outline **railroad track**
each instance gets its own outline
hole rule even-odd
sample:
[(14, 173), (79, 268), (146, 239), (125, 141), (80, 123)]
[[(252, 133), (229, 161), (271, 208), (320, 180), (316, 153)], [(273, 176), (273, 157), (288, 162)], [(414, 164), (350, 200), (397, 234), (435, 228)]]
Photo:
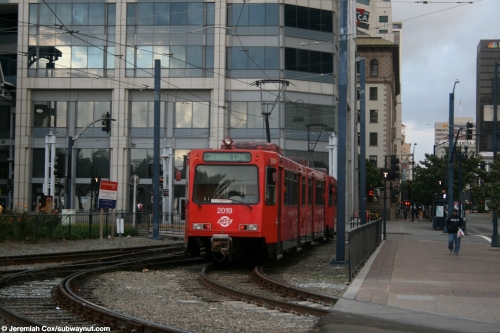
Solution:
[(30, 255), (6, 256), (0, 257), (0, 266), (19, 265), (37, 263), (48, 263), (81, 260), (90, 259), (92, 260), (100, 258), (112, 258), (115, 256), (120, 256), (125, 254), (141, 252), (168, 250), (178, 248), (180, 246), (184, 246), (184, 242), (165, 245), (158, 245), (146, 246), (130, 247), (114, 249), (94, 250), (88, 251), (51, 253)]
[[(93, 326), (108, 327), (113, 331), (126, 332), (188, 332), (174, 327), (164, 326), (116, 313), (99, 305), (95, 299), (84, 299), (90, 294), (80, 288), (86, 279), (91, 279), (97, 274), (119, 270), (137, 270), (165, 268), (174, 265), (184, 265), (188, 263), (198, 263), (202, 259), (184, 259), (184, 253), (175, 248), (176, 254), (159, 254), (152, 251), (148, 257), (139, 259), (123, 258), (97, 263), (91, 268), (80, 263), (47, 267), (33, 270), (27, 270), (6, 276), (0, 279), (0, 315), (8, 325), (24, 327), (89, 327)], [(79, 295), (80, 290), (84, 295)]]
[(332, 296), (310, 291), (292, 286), (285, 283), (273, 280), (267, 276), (261, 266), (256, 267), (250, 276), (250, 280), (267, 289), (279, 295), (274, 298), (232, 288), (222, 282), (217, 282), (209, 277), (209, 273), (214, 267), (210, 264), (203, 268), (200, 278), (203, 283), (208, 287), (213, 290), (237, 300), (271, 309), (294, 314), (320, 317), (324, 316), (330, 312), (331, 308), (339, 298)]

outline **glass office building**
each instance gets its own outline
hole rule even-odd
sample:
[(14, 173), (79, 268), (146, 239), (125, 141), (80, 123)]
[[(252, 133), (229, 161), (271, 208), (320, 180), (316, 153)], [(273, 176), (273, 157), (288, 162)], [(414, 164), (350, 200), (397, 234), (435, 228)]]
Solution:
[[(138, 197), (147, 209), (151, 208), (152, 185), (151, 164), (156, 153), (153, 148), (154, 130), (154, 62), (160, 59), (160, 146), (172, 148), (175, 170), (182, 176), (174, 181), (174, 198), (184, 197), (185, 156), (193, 148), (219, 148), (223, 137), (230, 136), (236, 141), (266, 141), (266, 132), (262, 109), (261, 90), (253, 83), (258, 80), (287, 81), (287, 85), (280, 95), (279, 84), (266, 85), (266, 92), (279, 100), (269, 116), (270, 140), (282, 147), (286, 155), (304, 157), (317, 167), (328, 167), (328, 137), (336, 127), (336, 115), (339, 31), (336, 1), (317, 1), (314, 6), (295, 1), (276, 2), (176, 1), (17, 1), (0, 4), (1, 39), (0, 44), (4, 81), (11, 84), (0, 101), (0, 112), (4, 121), (0, 123), (0, 203), (12, 207), (18, 204), (33, 209), (44, 194), (47, 141), (55, 137), (56, 154), (66, 154), (72, 141), (72, 203), (65, 203), (65, 180), (55, 187), (54, 203), (59, 208), (89, 209), (95, 206), (96, 194), (91, 185), (92, 176), (119, 182), (117, 209), (130, 210), (133, 196), (130, 176), (139, 175), (141, 190)], [(109, 134), (101, 129), (101, 121), (91, 124), (108, 112), (113, 120)], [(312, 152), (310, 142), (318, 140)]]

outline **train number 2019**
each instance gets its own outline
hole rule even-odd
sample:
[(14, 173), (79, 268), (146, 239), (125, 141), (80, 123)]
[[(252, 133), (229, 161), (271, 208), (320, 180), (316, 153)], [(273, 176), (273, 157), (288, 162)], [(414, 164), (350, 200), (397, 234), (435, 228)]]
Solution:
[(217, 214), (232, 214), (232, 208), (217, 207)]

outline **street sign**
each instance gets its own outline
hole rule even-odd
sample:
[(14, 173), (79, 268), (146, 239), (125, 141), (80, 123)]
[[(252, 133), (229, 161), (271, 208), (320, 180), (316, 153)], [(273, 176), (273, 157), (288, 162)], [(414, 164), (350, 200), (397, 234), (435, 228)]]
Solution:
[(162, 195), (166, 197), (167, 196), (169, 196), (169, 190), (167, 189), (163, 189), (162, 191)]
[(118, 182), (109, 181), (105, 180), (101, 180), (100, 185), (99, 191), (98, 208), (107, 208), (116, 209), (116, 204), (117, 194)]

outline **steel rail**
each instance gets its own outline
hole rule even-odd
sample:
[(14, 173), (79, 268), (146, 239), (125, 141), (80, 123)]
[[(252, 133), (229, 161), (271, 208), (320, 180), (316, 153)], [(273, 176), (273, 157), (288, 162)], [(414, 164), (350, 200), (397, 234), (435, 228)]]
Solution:
[[(200, 258), (192, 259), (184, 259), (184, 253), (180, 253), (160, 258), (156, 257), (145, 260), (122, 261), (102, 263), (100, 267), (77, 272), (63, 279), (54, 291), (54, 294), (61, 303), (60, 307), (67, 307), (69, 311), (75, 313), (79, 316), (83, 316), (86, 320), (103, 325), (109, 326), (116, 330), (127, 332), (141, 332), (145, 333), (162, 332), (188, 333), (189, 331), (182, 330), (172, 327), (159, 325), (135, 318), (122, 315), (87, 301), (75, 294), (71, 288), (71, 285), (87, 277), (92, 274), (100, 274), (108, 271), (127, 270), (141, 270), (145, 268), (151, 269), (163, 267), (170, 265), (201, 262)], [(42, 327), (48, 325), (14, 312), (0, 304), (0, 316), (8, 322), (21, 327)], [(67, 274), (69, 266), (58, 266), (42, 268), (37, 270), (29, 270), (20, 273), (15, 276), (7, 276), (8, 280), (14, 280), (33, 279), (32, 274), (39, 275), (47, 274), (48, 275)], [(3, 278), (0, 282), (0, 286), (5, 284)], [(107, 267), (101, 267), (104, 263)], [(73, 270), (78, 269), (74, 266)]]
[[(113, 267), (106, 267), (89, 271), (79, 272), (65, 278), (61, 282), (57, 289), (56, 294), (64, 304), (63, 306), (67, 308), (71, 311), (100, 324), (108, 326), (120, 331), (125, 332), (158, 333), (190, 333), (188, 331), (165, 325), (161, 325), (147, 321), (117, 313), (88, 301), (82, 298), (73, 291), (73, 286), (83, 279), (87, 278), (91, 274), (101, 274), (108, 271), (113, 271), (117, 269)], [(177, 264), (196, 263), (202, 260), (198, 258), (192, 259), (183, 258), (162, 263), (156, 263), (152, 266), (165, 266), (167, 263), (172, 265)], [(131, 266), (121, 267), (122, 269), (133, 270), (142, 269), (144, 266), (141, 262)]]
[(178, 243), (148, 246), (129, 247), (123, 248), (98, 250), (65, 252), (28, 255), (4, 256), (0, 256), (0, 266), (14, 265), (32, 263), (41, 263), (63, 261), (70, 261), (87, 259), (94, 259), (100, 257), (107, 257), (129, 253), (134, 253), (140, 251), (159, 250), (164, 248), (167, 249), (185, 244), (184, 243)]
[(203, 268), (200, 278), (203, 283), (208, 287), (220, 293), (241, 301), (280, 311), (294, 313), (294, 314), (309, 315), (318, 317), (322, 317), (331, 312), (324, 309), (281, 301), (266, 297), (254, 295), (249, 293), (233, 289), (225, 286), (210, 279), (207, 275), (208, 272), (211, 268), (211, 263)]
[(303, 300), (316, 303), (323, 305), (329, 306), (333, 306), (339, 299), (339, 297), (334, 296), (320, 293), (297, 287), (288, 284), (283, 282), (274, 280), (265, 274), (263, 266), (256, 266), (253, 272), (250, 276), (250, 280), (260, 285), (265, 288), (274, 292), (297, 298)]

